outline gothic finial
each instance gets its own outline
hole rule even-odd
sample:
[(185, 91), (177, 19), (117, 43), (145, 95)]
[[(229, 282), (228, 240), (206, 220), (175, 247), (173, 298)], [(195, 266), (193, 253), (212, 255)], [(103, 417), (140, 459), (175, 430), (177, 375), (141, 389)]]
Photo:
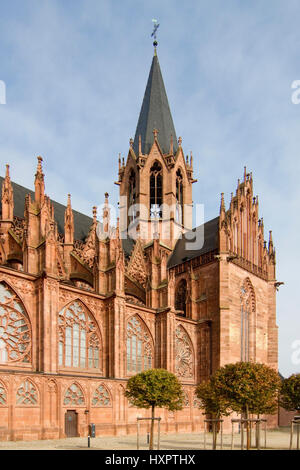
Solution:
[(244, 181), (246, 181), (247, 175), (246, 166), (244, 166)]
[(193, 159), (192, 150), (190, 153), (190, 166), (192, 170), (193, 168)]
[(38, 174), (43, 174), (42, 169), (42, 164), (43, 158), (40, 156), (38, 156), (37, 159), (38, 160), (37, 171)]
[(154, 139), (156, 140), (158, 135), (158, 130), (156, 129), (153, 130)]
[(129, 143), (131, 149), (133, 146), (134, 141), (131, 137)]
[(225, 205), (224, 198), (224, 194), (222, 191), (221, 196), (221, 201), (220, 208), (220, 212), (225, 211)]
[(179, 137), (178, 140), (178, 144), (181, 148), (182, 142), (182, 137)]
[(68, 194), (68, 198), (67, 205), (69, 207), (71, 207), (71, 194)]
[(5, 177), (9, 179), (10, 178), (9, 171), (9, 164), (6, 164), (6, 173)]

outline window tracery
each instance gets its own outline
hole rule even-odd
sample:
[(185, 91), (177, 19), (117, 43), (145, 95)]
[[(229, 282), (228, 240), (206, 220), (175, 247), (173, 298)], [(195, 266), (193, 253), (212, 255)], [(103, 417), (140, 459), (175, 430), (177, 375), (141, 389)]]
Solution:
[(71, 406), (83, 406), (85, 403), (84, 396), (82, 390), (74, 383), (66, 390), (64, 398), (64, 405)]
[(92, 405), (96, 407), (107, 407), (111, 406), (111, 402), (110, 395), (108, 391), (104, 385), (101, 385), (96, 388), (92, 401)]
[(187, 334), (183, 328), (180, 326), (176, 328), (175, 339), (175, 370), (178, 377), (191, 378), (193, 377), (193, 354), (191, 345)]
[(152, 368), (153, 356), (152, 348), (151, 339), (148, 333), (142, 323), (136, 316), (132, 316), (129, 320), (127, 324), (127, 373), (137, 373), (142, 371), (148, 369)]
[(178, 169), (176, 173), (176, 220), (179, 224), (183, 224), (183, 179), (182, 174), (180, 169)]
[(101, 369), (101, 344), (99, 332), (94, 321), (84, 307), (77, 301), (73, 302), (59, 312), (59, 365), (67, 367)]
[(38, 402), (38, 393), (36, 388), (32, 383), (32, 382), (26, 379), (21, 385), (17, 391), (16, 398), (16, 404), (19, 405), (36, 405)]
[(240, 300), (241, 304), (240, 309), (240, 319), (241, 327), (240, 325), (241, 335), (241, 361), (250, 361), (250, 352), (249, 354), (250, 346), (250, 321), (252, 306), (252, 291), (245, 281), (240, 290)]
[(15, 362), (30, 363), (31, 361), (31, 331), (29, 322), (23, 306), (20, 300), (10, 287), (6, 283), (2, 282), (0, 284), (0, 364)]

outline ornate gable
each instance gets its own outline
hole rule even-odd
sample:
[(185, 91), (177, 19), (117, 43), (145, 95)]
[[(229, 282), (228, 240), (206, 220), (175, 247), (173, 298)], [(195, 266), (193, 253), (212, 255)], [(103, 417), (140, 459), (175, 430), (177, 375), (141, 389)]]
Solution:
[(146, 264), (144, 256), (144, 251), (140, 240), (138, 239), (135, 245), (129, 261), (127, 266), (126, 273), (129, 277), (140, 284), (144, 288), (146, 288), (146, 284), (148, 276)]

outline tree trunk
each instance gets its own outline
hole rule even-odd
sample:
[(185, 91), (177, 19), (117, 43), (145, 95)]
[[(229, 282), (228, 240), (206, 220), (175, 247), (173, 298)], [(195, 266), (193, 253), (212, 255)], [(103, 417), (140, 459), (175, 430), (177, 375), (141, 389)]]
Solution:
[(217, 422), (212, 422), (213, 439), (213, 450), (216, 450), (217, 440)]
[[(260, 426), (261, 422), (259, 421), (256, 425), (256, 446), (257, 450), (260, 450)], [(258, 413), (257, 418), (258, 419), (260, 420), (260, 416)]]
[(151, 414), (151, 422), (150, 433), (150, 437), (149, 450), (153, 450), (154, 431), (154, 423), (155, 411), (155, 407), (156, 406), (152, 405)]
[(249, 418), (249, 409), (247, 404), (246, 406), (246, 418), (247, 422), (246, 420), (247, 443), (247, 450), (250, 450), (250, 428), (248, 420)]

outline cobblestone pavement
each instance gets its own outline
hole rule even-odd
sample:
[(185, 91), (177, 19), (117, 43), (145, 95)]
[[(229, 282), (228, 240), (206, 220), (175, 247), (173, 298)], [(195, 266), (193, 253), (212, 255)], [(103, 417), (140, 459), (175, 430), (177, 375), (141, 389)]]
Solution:
[[(68, 439), (52, 440), (5, 442), (0, 442), (0, 450), (89, 450), (87, 447), (87, 438), (66, 438)], [(173, 434), (167, 434), (162, 432), (160, 450), (200, 450), (204, 449), (204, 437), (203, 433)], [(91, 439), (91, 450), (136, 450), (136, 435), (129, 436), (107, 437), (107, 436)], [(285, 450), (289, 449), (290, 428), (282, 428), (279, 430), (267, 431), (267, 449), (278, 449)], [(223, 439), (223, 449), (231, 449), (231, 434), (224, 434)], [(140, 439), (140, 450), (147, 449), (146, 435), (142, 435)], [(234, 439), (235, 449), (240, 448), (240, 435), (236, 434)], [(211, 450), (211, 434), (206, 434), (206, 448)], [(262, 448), (264, 444), (264, 434), (262, 431)], [(296, 446), (296, 434), (294, 437), (294, 446)], [(218, 439), (218, 448), (220, 448), (220, 439)]]

